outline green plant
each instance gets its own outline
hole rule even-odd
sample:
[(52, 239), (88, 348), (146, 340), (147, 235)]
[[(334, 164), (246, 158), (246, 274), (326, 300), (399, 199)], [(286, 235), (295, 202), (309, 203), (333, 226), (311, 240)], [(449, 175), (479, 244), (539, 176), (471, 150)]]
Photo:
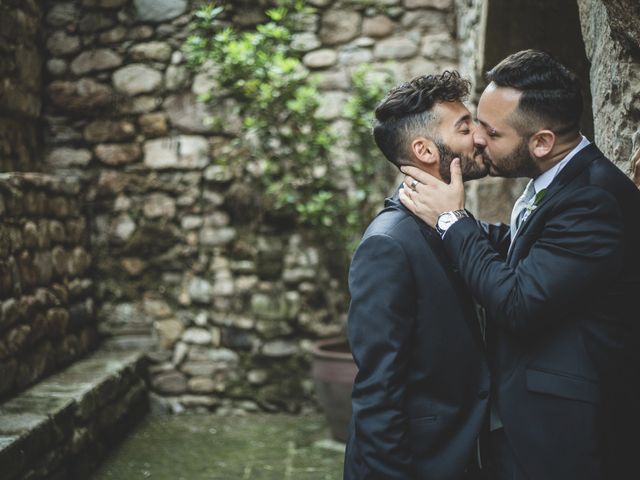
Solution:
[[(252, 175), (263, 185), (266, 196), (263, 206), (266, 213), (292, 219), (301, 226), (311, 228), (318, 240), (338, 255), (334, 257), (343, 269), (365, 225), (380, 205), (380, 195), (375, 194), (390, 175), (385, 161), (380, 159), (370, 133), (373, 109), (388, 87), (384, 82), (369, 82), (366, 69), (358, 69), (353, 76), (353, 95), (347, 105), (344, 114), (350, 125), (349, 143), (355, 155), (347, 171), (337, 171), (332, 158), (332, 149), (338, 139), (331, 129), (330, 123), (316, 115), (323, 98), (291, 43), (296, 15), (309, 14), (311, 10), (298, 0), (283, 0), (274, 8), (267, 10), (268, 21), (249, 31), (240, 31), (222, 21), (225, 7), (213, 5), (202, 6), (197, 12), (192, 35), (185, 42), (186, 57), (195, 69), (209, 64), (215, 66), (219, 91), (202, 96), (201, 100), (216, 105), (223, 96), (236, 102), (243, 126), (241, 134), (230, 141), (240, 150), (249, 154), (244, 163), (255, 168), (246, 168), (243, 174)], [(355, 189), (347, 190), (338, 186), (335, 175), (350, 175)], [(231, 159), (220, 158), (215, 161), (229, 164)]]

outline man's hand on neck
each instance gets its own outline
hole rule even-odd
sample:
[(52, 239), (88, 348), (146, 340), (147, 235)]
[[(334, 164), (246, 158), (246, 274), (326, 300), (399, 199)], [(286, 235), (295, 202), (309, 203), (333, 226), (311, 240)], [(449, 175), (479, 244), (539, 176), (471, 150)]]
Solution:
[(401, 167), (402, 172), (407, 175), (404, 180), (404, 188), (400, 189), (400, 200), (409, 210), (431, 227), (435, 227), (439, 215), (445, 212), (465, 209), (465, 194), (459, 157), (455, 158), (450, 165), (451, 182), (448, 184), (428, 173), (415, 167)]

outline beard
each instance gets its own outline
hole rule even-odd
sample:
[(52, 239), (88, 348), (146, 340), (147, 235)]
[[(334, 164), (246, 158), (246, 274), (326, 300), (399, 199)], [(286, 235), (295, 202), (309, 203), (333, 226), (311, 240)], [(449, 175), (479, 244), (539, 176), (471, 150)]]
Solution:
[(443, 181), (450, 183), (451, 179), (450, 170), (450, 164), (454, 158), (459, 158), (463, 181), (467, 181), (484, 177), (489, 173), (489, 167), (484, 161), (476, 162), (475, 158), (483, 153), (479, 150), (475, 148), (472, 156), (459, 153), (453, 151), (440, 141), (435, 142), (438, 149), (440, 158), (439, 167), (439, 173)]
[(536, 177), (540, 172), (538, 167), (529, 152), (527, 139), (521, 138), (520, 143), (508, 154), (498, 159), (491, 159), (483, 154), (484, 161), (489, 165), (489, 175), (498, 177), (511, 178), (525, 177), (532, 178)]

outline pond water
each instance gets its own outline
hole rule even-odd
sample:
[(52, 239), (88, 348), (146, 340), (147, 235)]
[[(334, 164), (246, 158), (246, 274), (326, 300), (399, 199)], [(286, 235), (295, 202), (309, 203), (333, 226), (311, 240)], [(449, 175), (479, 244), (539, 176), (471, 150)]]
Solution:
[(325, 420), (321, 415), (303, 415), (299, 416), (256, 414), (241, 416), (223, 416), (211, 414), (184, 414), (172, 416), (150, 415), (116, 448), (100, 467), (90, 480), (130, 480), (145, 479), (168, 480), (254, 480), (338, 480), (342, 478), (343, 450), (344, 446), (330, 440)]

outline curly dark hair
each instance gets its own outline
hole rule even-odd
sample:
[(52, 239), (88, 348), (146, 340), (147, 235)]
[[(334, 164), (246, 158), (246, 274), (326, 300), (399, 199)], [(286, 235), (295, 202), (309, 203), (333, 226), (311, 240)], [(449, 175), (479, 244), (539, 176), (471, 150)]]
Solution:
[(393, 88), (375, 109), (376, 122), (373, 129), (373, 135), (376, 143), (387, 159), (397, 166), (410, 165), (409, 140), (420, 134), (437, 141), (436, 134), (433, 128), (435, 116), (432, 110), (436, 103), (462, 101), (469, 95), (470, 83), (467, 79), (462, 78), (457, 71), (445, 71), (439, 75), (425, 75), (416, 77)]
[(521, 136), (528, 136), (541, 128), (549, 128), (558, 135), (567, 134), (577, 134), (583, 107), (583, 102), (580, 83), (576, 75), (569, 70), (551, 55), (545, 52), (530, 49), (517, 52), (508, 56), (486, 74), (486, 79), (500, 87), (509, 87), (523, 92), (520, 98), (518, 108), (510, 118), (511, 123)]

